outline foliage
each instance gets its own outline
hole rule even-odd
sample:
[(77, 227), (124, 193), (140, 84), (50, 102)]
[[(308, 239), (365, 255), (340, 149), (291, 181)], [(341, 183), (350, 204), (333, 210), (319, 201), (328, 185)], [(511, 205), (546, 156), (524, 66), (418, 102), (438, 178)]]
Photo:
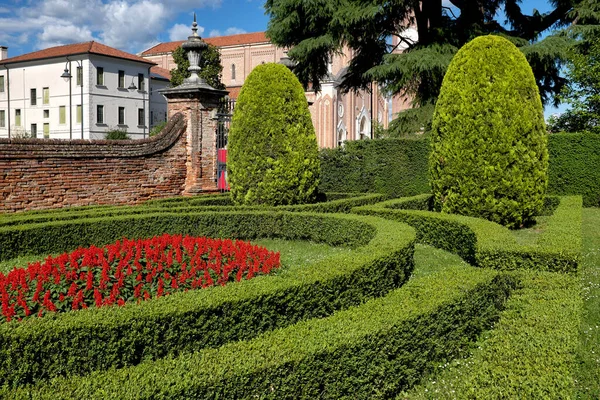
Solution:
[(236, 205), (283, 205), (313, 202), (316, 196), (320, 170), (316, 137), (304, 91), (295, 76), (283, 65), (271, 63), (257, 66), (246, 79), (239, 96), (233, 115), (229, 136), (227, 169), (232, 198)]
[(394, 291), (387, 296), (335, 314), (327, 318), (304, 321), (280, 330), (275, 330), (250, 341), (231, 343), (216, 349), (209, 349), (117, 371), (112, 370), (87, 377), (76, 376), (54, 380), (45, 385), (6, 394), (15, 399), (32, 398), (71, 399), (74, 392), (83, 398), (91, 398), (99, 387), (104, 397), (128, 399), (154, 397), (158, 387), (162, 396), (172, 399), (187, 398), (220, 399), (262, 398), (327, 399), (353, 398), (362, 399), (389, 399), (400, 390), (411, 386), (432, 369), (432, 364), (461, 355), (481, 331), (492, 326), (497, 319), (506, 299), (517, 284), (517, 279), (489, 271), (457, 267), (409, 281), (404, 288)]
[(581, 300), (576, 277), (552, 273), (518, 273), (521, 287), (513, 293), (506, 303), (506, 310), (501, 313), (500, 319), (491, 331), (485, 333), (474, 348), (472, 357), (444, 364), (426, 383), (406, 393), (401, 393), (396, 400), (437, 399), (481, 399), (520, 398), (537, 399), (541, 398), (564, 399), (574, 398), (575, 381), (573, 376), (576, 368), (575, 351), (578, 341), (578, 331), (581, 313)]
[[(459, 255), (466, 261), (476, 266), (504, 270), (526, 269), (559, 272), (576, 272), (581, 255), (581, 198), (577, 196), (561, 198), (560, 203), (548, 220), (546, 230), (540, 234), (534, 246), (522, 246), (518, 244), (514, 235), (509, 229), (490, 221), (457, 215), (427, 211), (425, 207), (430, 204), (426, 194), (409, 198), (392, 200), (374, 205), (355, 208), (354, 212), (364, 215), (372, 215), (407, 223), (417, 230), (417, 242), (440, 248)], [(551, 210), (553, 201), (548, 201), (547, 204)]]
[[(219, 287), (178, 293), (160, 299), (117, 307), (103, 307), (52, 315), (19, 323), (0, 324), (0, 341), (5, 344), (0, 351), (0, 383), (14, 385), (62, 376), (82, 375), (92, 371), (137, 364), (143, 361), (218, 346), (228, 342), (252, 338), (266, 331), (284, 327), (305, 319), (323, 317), (336, 311), (360, 304), (371, 298), (382, 296), (406, 282), (413, 268), (414, 234), (410, 228), (391, 221), (356, 216), (269, 212), (238, 212), (217, 213), (174, 213), (170, 214), (88, 219), (55, 223), (16, 226), (3, 232), (4, 237), (17, 233), (24, 244), (22, 251), (55, 252), (59, 249), (72, 249), (90, 241), (101, 244), (126, 235), (133, 237), (161, 232), (237, 238), (279, 238), (291, 240), (305, 240), (353, 248), (350, 256), (345, 252), (310, 265), (290, 266), (280, 273)], [(60, 245), (25, 246), (38, 241), (43, 234), (51, 234)], [(54, 236), (58, 229), (66, 234)], [(1, 248), (6, 249), (6, 239)]]
[(127, 135), (127, 130), (126, 128), (120, 129), (122, 128), (113, 128), (113, 129), (106, 131), (106, 135), (105, 139), (108, 140), (129, 140), (130, 138), (128, 134)]
[(561, 195), (578, 194), (583, 195), (583, 203), (585, 207), (600, 207), (600, 170), (597, 163), (597, 158), (600, 153), (600, 136), (589, 133), (571, 133), (567, 134), (549, 134), (549, 153), (550, 157), (548, 193)]
[(375, 192), (395, 196), (408, 196), (428, 192), (429, 188), (427, 172), (427, 158), (430, 149), (429, 142), (425, 140), (391, 139), (382, 140), (356, 141), (347, 142), (344, 146), (333, 149), (321, 149), (319, 155), (321, 162), (321, 181), (319, 190), (323, 192), (353, 192), (358, 193)]
[(163, 121), (155, 125), (150, 131), (149, 136), (152, 137), (159, 134), (165, 127), (167, 125), (167, 121)]
[(549, 129), (553, 132), (580, 132), (587, 131), (600, 134), (600, 29), (577, 35), (578, 43), (571, 49), (568, 65), (567, 76), (570, 82), (565, 88), (562, 98), (572, 107), (556, 118), (551, 119)]
[(420, 107), (408, 109), (398, 113), (393, 121), (392, 119), (386, 135), (391, 138), (414, 138), (420, 135), (426, 135), (430, 133), (433, 114), (435, 108), (434, 104), (427, 104)]
[[(211, 86), (216, 89), (224, 90), (226, 87), (221, 81), (223, 68), (221, 62), (220, 53), (218, 48), (212, 44), (208, 44), (208, 46), (202, 54), (199, 64), (201, 69), (198, 75)], [(177, 66), (176, 68), (171, 70), (171, 86), (178, 86), (182, 84), (185, 78), (189, 77), (191, 74), (188, 70), (190, 65), (185, 51), (180, 45), (172, 54), (173, 60)]]
[(498, 36), (484, 36), (475, 39), (466, 45), (457, 53), (449, 67), (435, 109), (431, 132), (432, 150), (429, 160), (432, 189), (435, 207), (443, 212), (473, 216), (488, 219), (512, 228), (518, 228), (533, 218), (541, 209), (547, 184), (548, 152), (542, 105), (531, 69), (525, 58), (511, 42)]
[[(485, 0), (474, 2), (451, 0), (449, 7), (439, 1), (418, 2), (407, 0), (380, 3), (357, 0), (320, 0), (307, 2), (300, 0), (268, 0), (264, 6), (270, 18), (267, 34), (277, 46), (290, 48), (288, 56), (298, 64), (294, 70), (304, 86), (311, 84), (318, 89), (320, 79), (327, 75), (327, 62), (331, 56), (348, 48), (355, 54), (341, 84), (344, 90), (367, 88), (373, 80), (387, 87), (389, 92), (404, 94), (413, 99), (415, 107), (435, 103), (446, 69), (457, 50), (475, 37), (487, 34), (499, 34), (510, 38), (527, 56), (532, 65), (540, 91), (545, 102), (550, 102), (564, 85), (564, 78), (560, 77), (561, 62), (566, 58), (567, 36), (555, 36), (536, 42), (542, 33), (553, 27), (579, 21), (574, 11), (581, 9), (588, 0), (557, 0), (552, 3), (552, 9), (546, 13), (540, 13), (536, 10), (529, 16), (520, 9), (519, 0)], [(388, 43), (391, 36), (395, 39), (392, 44)]]
[(254, 245), (248, 242), (165, 234), (148, 239), (129, 240), (125, 238), (102, 248), (95, 247), (83, 248), (54, 257), (48, 256), (44, 261), (31, 263), (25, 268), (15, 268), (5, 275), (0, 272), (0, 285), (2, 314), (7, 321), (33, 316), (41, 317), (50, 312), (58, 312), (114, 305), (124, 306), (128, 301), (135, 302), (166, 296), (172, 293), (209, 287), (252, 278), (261, 274), (265, 274), (280, 266), (279, 255)]

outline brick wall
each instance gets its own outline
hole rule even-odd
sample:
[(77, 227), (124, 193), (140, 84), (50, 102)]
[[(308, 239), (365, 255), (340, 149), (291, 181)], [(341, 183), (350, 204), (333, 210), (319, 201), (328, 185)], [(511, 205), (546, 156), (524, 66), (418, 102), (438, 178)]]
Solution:
[(160, 135), (144, 140), (119, 141), (55, 140), (0, 139), (0, 212), (11, 212), (23, 210), (102, 204), (134, 204), (153, 198), (176, 196), (185, 193), (189, 147), (186, 131), (188, 120), (185, 114), (175, 114)]

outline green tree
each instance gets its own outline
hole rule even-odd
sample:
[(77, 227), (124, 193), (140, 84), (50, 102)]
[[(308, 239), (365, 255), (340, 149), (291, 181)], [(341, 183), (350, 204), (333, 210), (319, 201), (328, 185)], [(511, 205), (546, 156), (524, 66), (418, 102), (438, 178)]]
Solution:
[[(221, 81), (223, 68), (221, 64), (220, 52), (216, 46), (209, 44), (207, 48), (202, 54), (200, 61), (201, 70), (199, 76), (205, 80), (209, 85), (216, 89), (224, 90), (226, 87)], [(189, 67), (189, 63), (186, 51), (180, 46), (172, 54), (174, 62), (177, 64), (177, 68), (171, 70), (171, 86), (177, 86), (182, 84), (184, 79), (190, 76), (188, 69)]]
[(235, 204), (260, 205), (273, 205), (299, 204), (315, 201), (320, 172), (317, 141), (303, 88), (292, 72), (281, 64), (269, 63), (255, 67), (246, 80), (239, 95), (233, 115), (229, 134), (227, 167), (232, 199)]
[(600, 4), (590, 2), (584, 12), (580, 12), (577, 18), (581, 25), (571, 28), (568, 32), (576, 41), (570, 51), (567, 66), (567, 75), (569, 83), (563, 92), (562, 100), (569, 104), (571, 108), (557, 118), (552, 118), (549, 122), (549, 129), (554, 132), (559, 131), (579, 132), (586, 131), (600, 133), (600, 28), (597, 24), (600, 19)]
[[(561, 64), (565, 59), (569, 41), (565, 35), (554, 35), (538, 41), (540, 34), (551, 28), (576, 22), (576, 9), (582, 4), (594, 0), (552, 0), (553, 10), (542, 14), (536, 10), (530, 15), (524, 13), (519, 6), (520, 0), (448, 0), (453, 7), (445, 7), (443, 0), (398, 0), (385, 2), (360, 0), (267, 0), (265, 6), (270, 19), (267, 34), (276, 45), (290, 48), (288, 55), (297, 65), (294, 70), (303, 85), (319, 88), (319, 80), (327, 74), (328, 59), (346, 47), (353, 51), (353, 57), (341, 83), (343, 90), (368, 89), (371, 81), (377, 81), (390, 93), (411, 96), (416, 107), (435, 103), (448, 65), (458, 49), (475, 37), (487, 34), (503, 35), (515, 43), (526, 56), (533, 70), (544, 103), (552, 102), (565, 85), (565, 80), (560, 74)], [(417, 123), (422, 126), (429, 124), (431, 113), (408, 113), (402, 113), (409, 126), (415, 117), (426, 119)], [(416, 28), (417, 41), (409, 28)], [(399, 46), (407, 48), (402, 53), (397, 52)], [(390, 38), (395, 38), (396, 45), (391, 45)], [(509, 27), (502, 23), (507, 20)]]
[(516, 229), (529, 221), (541, 210), (547, 184), (548, 152), (542, 105), (532, 70), (523, 54), (509, 41), (501, 37), (489, 35), (477, 38), (461, 48), (452, 61), (445, 76), (434, 112), (431, 136), (430, 173), (435, 207), (441, 211), (484, 218)]

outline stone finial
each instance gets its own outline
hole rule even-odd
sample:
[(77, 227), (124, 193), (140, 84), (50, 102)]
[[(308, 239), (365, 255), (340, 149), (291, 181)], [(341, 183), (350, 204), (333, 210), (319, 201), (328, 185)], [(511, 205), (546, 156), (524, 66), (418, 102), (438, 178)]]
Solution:
[(197, 74), (200, 72), (201, 68), (199, 64), (201, 60), (202, 54), (208, 46), (208, 44), (202, 40), (197, 33), (198, 27), (196, 20), (196, 15), (194, 12), (194, 20), (192, 26), (192, 35), (189, 36), (187, 41), (182, 44), (182, 48), (187, 52), (187, 56), (191, 66), (187, 70), (191, 72), (191, 76), (184, 80), (184, 85), (198, 85), (211, 87)]

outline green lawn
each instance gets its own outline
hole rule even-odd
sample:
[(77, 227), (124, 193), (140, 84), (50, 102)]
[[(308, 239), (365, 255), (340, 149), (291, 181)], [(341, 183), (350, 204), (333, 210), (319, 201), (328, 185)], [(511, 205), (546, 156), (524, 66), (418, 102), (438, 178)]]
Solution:
[(585, 208), (583, 212), (583, 260), (580, 271), (584, 304), (581, 329), (581, 342), (578, 356), (580, 368), (577, 381), (578, 399), (600, 399), (600, 209)]

